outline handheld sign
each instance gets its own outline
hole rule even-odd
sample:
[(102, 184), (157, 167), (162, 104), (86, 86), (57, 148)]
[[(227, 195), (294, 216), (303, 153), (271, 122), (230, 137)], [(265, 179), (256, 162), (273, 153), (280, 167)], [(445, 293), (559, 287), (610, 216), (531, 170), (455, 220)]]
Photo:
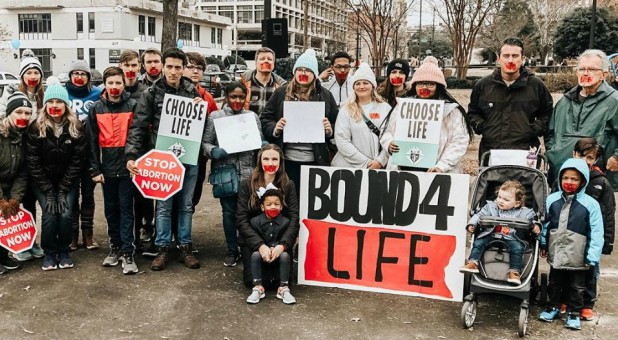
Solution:
[(399, 152), (393, 153), (392, 158), (393, 164), (404, 166), (420, 168), (432, 168), (437, 162), (438, 150), (440, 139), (441, 128), (444, 112), (445, 101), (403, 98), (398, 98), (398, 104), (393, 113), (396, 118), (396, 126), (394, 136), (394, 140), (399, 147)]
[(254, 113), (246, 113), (231, 116), (218, 118), (213, 120), (214, 125), (219, 146), (224, 149), (229, 154), (258, 149), (261, 147), (262, 141)]
[(188, 98), (169, 94), (165, 94), (156, 144), (156, 150), (172, 151), (182, 163), (193, 165), (197, 165), (198, 158), (201, 145), (201, 141), (207, 116), (207, 102), (203, 101), (194, 104), (193, 98)]
[(286, 120), (286, 124), (283, 129), (283, 139), (285, 143), (325, 143), (325, 134), (322, 120), (325, 116), (325, 102), (319, 102), (285, 101), (284, 104), (283, 116)]
[(138, 175), (133, 176), (132, 180), (144, 197), (156, 200), (167, 200), (182, 189), (185, 172), (185, 168), (178, 159), (175, 154), (169, 151), (162, 151), (153, 149), (138, 159), (135, 163), (139, 171)]
[(14, 253), (20, 253), (31, 249), (36, 239), (37, 231), (36, 231), (34, 218), (30, 212), (22, 208), (20, 208), (19, 212), (15, 215), (5, 219), (0, 215), (0, 246)]
[(466, 233), (461, 224), (466, 222), (468, 196), (469, 176), (461, 174), (441, 174), (418, 172), (303, 166), (301, 170), (301, 183), (298, 282), (302, 284), (343, 288), (395, 294), (418, 296), (436, 299), (459, 301), (463, 300), (463, 276), (458, 269), (464, 261)]

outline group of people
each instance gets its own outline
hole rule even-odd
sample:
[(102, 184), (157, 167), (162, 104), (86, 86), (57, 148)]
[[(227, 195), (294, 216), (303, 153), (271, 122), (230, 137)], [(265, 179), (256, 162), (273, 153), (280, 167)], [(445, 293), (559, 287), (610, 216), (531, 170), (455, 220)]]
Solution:
[[(25, 56), (21, 63), (21, 84), (5, 92), (0, 102), (0, 165), (1, 211), (5, 217), (15, 214), (21, 204), (33, 213), (36, 199), (42, 208), (41, 253), (35, 247), (28, 253), (35, 258), (44, 255), (43, 270), (73, 267), (69, 251), (78, 246), (79, 215), (84, 245), (91, 250), (98, 246), (92, 237), (95, 184), (101, 183), (111, 249), (102, 265), (112, 267), (121, 263), (125, 274), (137, 273), (134, 255), (141, 242), (151, 242), (142, 255), (153, 256), (151, 270), (165, 270), (175, 243), (187, 268), (199, 268), (191, 236), (193, 214), (201, 196), (208, 158), (212, 174), (223, 170), (237, 177), (238, 189), (219, 195), (227, 252), (223, 265), (231, 267), (243, 261), (243, 281), (252, 288), (247, 303), (258, 303), (265, 295), (264, 283), (278, 282), (277, 297), (288, 305), (296, 301), (289, 288), (291, 265), (299, 229), (300, 167), (310, 165), (455, 173), (462, 173), (461, 161), (475, 132), (482, 136), (479, 155), (493, 149), (526, 149), (539, 146), (543, 136), (552, 171), (551, 180), (565, 181), (564, 163), (571, 157), (578, 138), (595, 137), (594, 164), (602, 164), (601, 168), (586, 167), (600, 173), (618, 170), (617, 107), (618, 93), (604, 82), (609, 67), (602, 51), (590, 50), (581, 55), (578, 68), (579, 84), (553, 107), (552, 97), (542, 81), (525, 70), (523, 43), (517, 39), (506, 39), (497, 58), (500, 66), (493, 74), (480, 80), (473, 89), (468, 113), (447, 90), (446, 79), (435, 58), (428, 57), (411, 73), (407, 59), (395, 59), (387, 65), (386, 79), (379, 85), (371, 68), (365, 62), (352, 71), (352, 58), (344, 51), (332, 55), (330, 68), (320, 73), (314, 49), (308, 49), (295, 60), (292, 79), (287, 81), (273, 73), (276, 54), (268, 47), (256, 51), (256, 69), (245, 72), (240, 81), (226, 85), (224, 103), (219, 109), (210, 94), (198, 85), (206, 65), (203, 56), (175, 48), (161, 52), (151, 48), (140, 55), (130, 50), (122, 52), (119, 65), (104, 70), (101, 90), (90, 86), (91, 73), (83, 60), (72, 63), (65, 87), (49, 79), (43, 91), (40, 62), (33, 56)], [(182, 189), (170, 199), (155, 203), (142, 197), (131, 182), (131, 176), (139, 173), (135, 160), (155, 146), (166, 93), (209, 103), (198, 165), (187, 164)], [(394, 138), (398, 118), (393, 112), (399, 98), (415, 98), (419, 100), (441, 100), (445, 103), (436, 164), (426, 169), (404, 167), (393, 164), (390, 157), (401, 150)], [(282, 138), (285, 130), (284, 103), (291, 101), (324, 102), (323, 143), (288, 143)], [(263, 146), (258, 150), (230, 153), (218, 141), (214, 120), (246, 113), (255, 118)], [(503, 188), (494, 208), (498, 211), (524, 208), (515, 182)], [(556, 230), (570, 238), (551, 220), (539, 230), (549, 245), (550, 264)], [(581, 176), (578, 189), (557, 191), (577, 202), (589, 179), (588, 173), (576, 166)], [(567, 293), (556, 293), (558, 303), (565, 302), (574, 318), (582, 309)], [(605, 223), (604, 253), (610, 253), (613, 245), (613, 224)], [(558, 271), (553, 277), (564, 275), (560, 281), (552, 280), (554, 291), (569, 292), (569, 286), (556, 286), (571, 277)], [(0, 271), (17, 267), (5, 252), (1, 254)], [(576, 204), (555, 206), (553, 198), (550, 210), (559, 215), (563, 209), (579, 209)], [(590, 270), (598, 276), (598, 256), (591, 255)], [(589, 223), (576, 230), (586, 237), (595, 226)], [(595, 252), (598, 247), (584, 247), (577, 251)], [(590, 158), (588, 147), (577, 152)], [(609, 185), (598, 190), (605, 193), (613, 191)], [(606, 176), (616, 185), (613, 172)]]

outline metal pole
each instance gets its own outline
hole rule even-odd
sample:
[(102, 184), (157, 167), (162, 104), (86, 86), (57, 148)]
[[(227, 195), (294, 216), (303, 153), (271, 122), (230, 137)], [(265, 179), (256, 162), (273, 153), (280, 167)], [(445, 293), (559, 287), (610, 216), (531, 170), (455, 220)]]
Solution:
[(360, 50), (360, 18), (359, 14), (360, 14), (358, 9), (355, 9), (357, 25), (356, 30), (356, 62), (357, 68), (360, 64), (359, 65)]
[(593, 0), (592, 5), (592, 10), (591, 21), (589, 37), (589, 49), (593, 49), (594, 47), (594, 42), (596, 26), (596, 15), (597, 1)]
[(422, 25), (422, 5), (423, 1), (421, 0), (420, 1), (420, 8), (419, 21), (418, 40), (418, 57), (420, 61), (420, 59), (422, 54), (421, 51), (421, 43)]

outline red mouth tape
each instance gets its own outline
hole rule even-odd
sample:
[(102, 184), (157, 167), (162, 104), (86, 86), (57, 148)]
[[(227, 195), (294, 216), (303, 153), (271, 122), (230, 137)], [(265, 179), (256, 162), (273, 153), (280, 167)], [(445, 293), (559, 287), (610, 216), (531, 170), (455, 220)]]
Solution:
[(119, 96), (120, 94), (120, 89), (116, 88), (113, 88), (109, 89), (109, 91), (110, 95), (115, 96)]
[(159, 70), (155, 68), (152, 68), (147, 71), (147, 72), (149, 75), (155, 77), (153, 76), (157, 76), (161, 73), (160, 72)]
[(260, 71), (271, 71), (272, 69), (272, 64), (268, 63), (262, 63), (260, 66)]
[(86, 83), (85, 82), (83, 78), (75, 78), (73, 81), (74, 84), (78, 86), (82, 86)]
[(244, 103), (242, 102), (232, 102), (230, 105), (231, 109), (235, 111), (241, 111), (243, 109), (244, 105)]
[(267, 165), (263, 164), (262, 167), (265, 173), (275, 173), (278, 169), (279, 168), (275, 165)]
[(298, 80), (301, 82), (308, 82), (309, 80), (309, 76), (304, 74), (300, 74), (302, 75), (298, 75)]
[(26, 83), (27, 83), (27, 85), (31, 87), (36, 87), (34, 86), (38, 85), (39, 81), (35, 79), (28, 79)]
[(15, 125), (19, 128), (24, 128), (28, 127), (29, 121), (29, 119), (15, 119)]
[(431, 91), (427, 89), (423, 88), (424, 89), (419, 89), (419, 95), (422, 97), (429, 97), (431, 95)]
[(391, 78), (390, 80), (392, 84), (393, 85), (398, 86), (403, 84), (403, 78)]
[(335, 73), (335, 75), (336, 79), (340, 80), (344, 80), (348, 78), (346, 77), (349, 76), (345, 73)]
[(515, 70), (516, 68), (516, 64), (514, 63), (507, 63), (506, 66), (507, 69), (510, 70)]
[(63, 110), (61, 108), (51, 107), (49, 108), (48, 109), (48, 114), (53, 117), (57, 117), (62, 115), (63, 114)]
[(580, 76), (579, 81), (580, 85), (582, 83), (589, 83), (593, 82), (593, 80), (591, 76), (583, 75), (584, 76)]
[(131, 79), (133, 79), (137, 77), (137, 75), (135, 71), (127, 71), (125, 72), (126, 78)]

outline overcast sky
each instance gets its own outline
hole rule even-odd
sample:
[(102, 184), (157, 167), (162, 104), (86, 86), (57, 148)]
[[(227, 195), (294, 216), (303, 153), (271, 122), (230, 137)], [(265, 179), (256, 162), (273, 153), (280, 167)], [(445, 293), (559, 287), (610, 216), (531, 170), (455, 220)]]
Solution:
[[(433, 0), (422, 0), (422, 25), (431, 25), (433, 21)], [(419, 9), (421, 0), (413, 0), (413, 5), (409, 13), (407, 20), (408, 26), (413, 27), (418, 27), (421, 17)], [(439, 18), (436, 14), (435, 22), (436, 26), (441, 22)]]

